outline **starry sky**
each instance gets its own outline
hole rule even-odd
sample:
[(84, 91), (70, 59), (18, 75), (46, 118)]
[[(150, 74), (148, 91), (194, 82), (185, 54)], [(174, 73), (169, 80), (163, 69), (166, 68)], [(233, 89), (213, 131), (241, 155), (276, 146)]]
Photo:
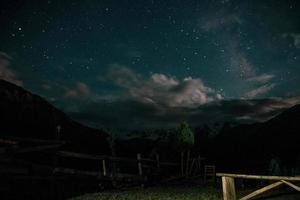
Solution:
[(72, 0), (58, 1), (54, 0), (32, 1), (10, 0), (1, 3), (0, 14), (0, 78), (10, 81), (46, 98), (50, 102), (76, 119), (91, 126), (100, 127), (153, 127), (177, 124), (180, 120), (187, 120), (195, 124), (205, 121), (217, 120), (221, 121), (228, 120), (264, 121), (284, 109), (300, 102), (300, 2), (296, 0), (201, 0), (152, 0), (134, 1), (94, 0), (78, 1)]

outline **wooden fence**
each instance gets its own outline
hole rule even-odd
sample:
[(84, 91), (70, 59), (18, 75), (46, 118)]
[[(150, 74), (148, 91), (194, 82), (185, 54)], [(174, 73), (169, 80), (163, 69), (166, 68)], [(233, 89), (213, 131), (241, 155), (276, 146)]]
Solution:
[[(0, 163), (15, 163), (11, 165), (16, 168), (16, 171), (23, 167), (25, 171), (37, 171), (45, 169), (49, 172), (53, 172), (53, 174), (65, 174), (83, 176), (90, 176), (102, 180), (131, 180), (131, 182), (146, 181), (149, 176), (156, 178), (165, 178), (167, 174), (178, 175), (180, 171), (180, 163), (166, 162), (161, 160), (159, 154), (154, 155), (152, 159), (144, 157), (139, 153), (133, 158), (102, 155), (95, 155), (66, 151), (63, 150), (66, 141), (56, 140), (47, 140), (31, 138), (12, 137), (2, 136), (0, 138)], [(186, 168), (187, 174), (192, 174), (198, 177), (201, 173), (202, 162), (205, 158), (198, 156), (194, 158), (191, 158)], [(37, 154), (41, 155), (41, 152), (48, 156), (43, 163), (35, 162), (40, 160), (34, 160), (34, 155)], [(31, 159), (25, 159), (30, 155)], [(85, 159), (87, 162), (81, 162)], [(11, 168), (10, 171), (14, 171)]]
[[(2, 136), (0, 139), (0, 153), (1, 161), (6, 163), (10, 162), (17, 163), (21, 166), (25, 166), (23, 171), (27, 171), (27, 166), (31, 166), (37, 169), (42, 168), (47, 168), (55, 174), (60, 173), (74, 175), (92, 176), (101, 180), (121, 180), (128, 179), (132, 181), (145, 181), (148, 174), (146, 173), (145, 168), (150, 168), (150, 166), (157, 171), (164, 167), (176, 167), (180, 164), (169, 162), (162, 162), (158, 154), (155, 155), (154, 159), (145, 158), (140, 154), (138, 153), (135, 158), (120, 157), (103, 155), (94, 155), (75, 152), (64, 151), (60, 150), (66, 142), (62, 141), (37, 139), (31, 138), (9, 137)], [(22, 154), (30, 155), (34, 155), (34, 153), (40, 153), (45, 152), (51, 153), (51, 158), (48, 164), (43, 166), (36, 164), (31, 161), (21, 160), (19, 155), (18, 161), (14, 155)], [(61, 162), (65, 158), (70, 158), (79, 162), (83, 159), (96, 161), (97, 165), (97, 170), (85, 169), (86, 170), (78, 169), (76, 165), (67, 166), (60, 166), (59, 159)], [(123, 173), (114, 171), (111, 167), (117, 163), (124, 165), (124, 163), (130, 164), (136, 172), (137, 173)]]
[(296, 177), (276, 176), (270, 176), (254, 175), (234, 174), (221, 173), (217, 173), (216, 176), (222, 177), (223, 198), (225, 200), (235, 200), (237, 199), (236, 194), (236, 192), (234, 180), (235, 178), (248, 179), (265, 180), (278, 181), (257, 190), (239, 199), (242, 200), (247, 200), (257, 196), (267, 191), (275, 188), (283, 184), (287, 185), (287, 186), (291, 187), (300, 192), (300, 187), (290, 182), (293, 181), (300, 181), (300, 177)]
[[(86, 159), (99, 161), (101, 168), (97, 171), (92, 172), (90, 171), (85, 171), (58, 167), (54, 169), (55, 174), (57, 172), (84, 175), (89, 175), (97, 177), (103, 179), (120, 179), (129, 178), (133, 180), (144, 180), (146, 175), (143, 170), (145, 165), (146, 166), (150, 164), (158, 170), (163, 166), (178, 166), (178, 163), (165, 162), (161, 162), (157, 153), (155, 157), (155, 160), (147, 158), (143, 158), (141, 154), (138, 153), (136, 159), (132, 158), (119, 157), (102, 155), (93, 155), (73, 152), (63, 151), (59, 151), (55, 154), (60, 157), (67, 157), (79, 159)], [(137, 174), (112, 173), (107, 173), (110, 171), (108, 167), (108, 162), (120, 162), (127, 163), (136, 164)]]

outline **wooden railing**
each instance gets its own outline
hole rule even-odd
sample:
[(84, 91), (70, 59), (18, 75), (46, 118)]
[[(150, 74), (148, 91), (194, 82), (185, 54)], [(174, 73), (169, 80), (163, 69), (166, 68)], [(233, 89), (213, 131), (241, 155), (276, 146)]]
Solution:
[[(45, 152), (51, 153), (50, 158), (45, 167), (47, 167), (55, 173), (63, 173), (77, 175), (82, 175), (93, 176), (99, 179), (122, 179), (127, 178), (133, 180), (146, 180), (146, 175), (149, 175), (149, 172), (144, 170), (154, 169), (152, 170), (159, 173), (164, 166), (175, 167), (180, 165), (176, 163), (166, 162), (162, 162), (158, 154), (157, 153), (153, 159), (142, 157), (142, 154), (137, 154), (135, 158), (120, 157), (104, 155), (94, 155), (75, 152), (61, 151), (61, 147), (66, 143), (65, 141), (51, 140), (47, 140), (31, 138), (0, 136), (0, 153), (1, 161), (10, 162), (17, 162), (15, 155), (20, 154), (31, 154)], [(83, 159), (89, 160), (97, 162), (97, 169), (89, 164), (85, 170), (78, 169), (78, 166), (70, 166), (64, 162), (64, 158), (71, 158), (79, 161)], [(23, 164), (26, 166), (31, 166), (39, 168), (40, 166), (35, 163), (24, 160)], [(123, 167), (122, 172), (118, 171), (117, 166), (119, 164)], [(21, 160), (17, 160), (22, 166)], [(132, 173), (132, 169), (137, 170)], [(62, 163), (58, 162), (62, 160)], [(130, 175), (127, 171), (130, 171)]]
[(296, 177), (278, 176), (271, 176), (255, 175), (235, 174), (221, 173), (217, 173), (216, 176), (222, 177), (223, 198), (225, 200), (235, 200), (237, 199), (236, 194), (236, 192), (234, 180), (235, 178), (250, 179), (265, 180), (269, 180), (278, 181), (257, 190), (239, 199), (242, 200), (247, 200), (257, 196), (267, 191), (277, 187), (283, 184), (287, 185), (291, 187), (300, 192), (300, 187), (290, 182), (293, 181), (300, 181), (300, 177)]
[[(31, 138), (0, 136), (0, 156), (2, 160), (6, 159), (6, 161), (15, 162), (17, 158), (13, 155), (22, 154), (33, 155), (36, 153), (47, 153), (49, 160), (45, 161), (44, 165), (55, 173), (62, 173), (67, 174), (92, 176), (101, 179), (116, 179), (129, 177), (128, 179), (146, 180), (147, 176), (164, 176), (173, 173), (178, 176), (180, 163), (166, 162), (161, 160), (159, 154), (155, 154), (152, 158), (147, 158), (138, 153), (135, 157), (122, 157), (103, 155), (95, 155), (76, 152), (63, 151), (63, 145), (67, 143), (66, 141), (56, 140), (47, 140)], [(205, 158), (198, 156), (189, 160), (189, 164), (186, 168), (188, 174), (200, 175), (201, 163)], [(31, 162), (26, 161), (26, 166), (36, 166), (37, 170), (41, 166), (34, 163), (34, 159), (31, 159)], [(77, 160), (80, 165), (75, 165)], [(86, 164), (81, 160), (87, 160)]]
[[(138, 179), (143, 180), (146, 175), (143, 170), (143, 166), (151, 164), (159, 171), (161, 166), (177, 166), (180, 164), (168, 162), (161, 162), (158, 153), (155, 157), (155, 159), (143, 158), (138, 152), (136, 159), (133, 158), (119, 157), (103, 155), (93, 155), (73, 152), (63, 151), (59, 151), (55, 154), (60, 157), (67, 157), (79, 159), (95, 160), (100, 162), (102, 169), (99, 169), (99, 171), (84, 171), (66, 168), (56, 167), (53, 172), (58, 172), (74, 174), (88, 175), (95, 176), (102, 179), (108, 179), (110, 178), (115, 179), (127, 177), (130, 177), (134, 179)], [(136, 164), (137, 174), (131, 174), (117, 173), (109, 174), (110, 169), (108, 168), (108, 164), (112, 162), (116, 162), (129, 163)]]

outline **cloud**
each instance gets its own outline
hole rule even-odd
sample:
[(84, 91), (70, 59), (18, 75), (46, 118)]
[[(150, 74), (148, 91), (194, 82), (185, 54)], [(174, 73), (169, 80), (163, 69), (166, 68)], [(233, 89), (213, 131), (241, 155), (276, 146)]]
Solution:
[(246, 99), (247, 98), (255, 98), (259, 96), (267, 93), (275, 87), (277, 85), (274, 83), (270, 84), (267, 84), (260, 86), (259, 87), (252, 90), (248, 92), (244, 95)]
[(291, 34), (292, 38), (293, 36), (294, 41), (294, 45), (296, 48), (300, 48), (300, 34)]
[(200, 17), (199, 24), (199, 25), (202, 30), (206, 32), (216, 31), (224, 28), (227, 27), (227, 28), (233, 25), (240, 24), (242, 24), (242, 21), (239, 15), (235, 14), (227, 13), (223, 11), (210, 15), (208, 15), (201, 18)]
[(141, 51), (135, 50), (129, 50), (126, 54), (128, 57), (133, 58), (141, 58), (142, 56), (142, 55)]
[(266, 94), (272, 90), (277, 84), (271, 82), (271, 80), (276, 76), (272, 74), (260, 74), (262, 75), (257, 75), (250, 77), (247, 80), (246, 78), (246, 82), (250, 85), (251, 89), (244, 94), (242, 98), (246, 98), (248, 99), (260, 97)]
[(23, 83), (18, 77), (16, 72), (10, 68), (10, 64), (11, 58), (10, 56), (3, 52), (0, 52), (0, 79), (2, 79), (15, 84), (22, 87)]
[(288, 37), (292, 38), (294, 47), (299, 48), (300, 48), (300, 34), (298, 33), (285, 33), (281, 36), (283, 36), (283, 38), (288, 38)]
[(293, 97), (291, 98), (272, 98), (268, 99), (252, 100), (243, 100), (246, 102), (250, 102), (250, 103), (248, 107), (243, 110), (245, 111), (238, 114), (235, 119), (240, 122), (246, 121), (251, 122), (261, 122), (266, 121), (274, 117), (282, 112), (287, 109), (295, 105), (300, 103), (300, 97)]
[(70, 88), (66, 88), (65, 97), (68, 98), (80, 99), (84, 99), (88, 97), (89, 97), (90, 93), (90, 89), (89, 89), (88, 85), (82, 82), (77, 82), (75, 86), (76, 87)]
[(135, 100), (140, 102), (153, 104), (157, 106), (165, 107), (194, 107), (208, 103), (214, 101), (222, 99), (221, 93), (220, 95), (213, 89), (205, 85), (204, 84), (201, 79), (197, 78), (187, 77), (182, 80), (178, 80), (174, 77), (168, 76), (164, 74), (152, 74), (149, 78), (145, 78), (138, 74), (134, 72), (125, 66), (116, 64), (111, 65), (111, 66), (107, 77), (117, 85), (125, 90), (127, 95)]
[(41, 86), (44, 90), (48, 90), (52, 89), (52, 85), (46, 83), (42, 83), (44, 84), (41, 84)]
[[(223, 59), (226, 66), (226, 71), (229, 72), (235, 82), (235, 91), (239, 91), (238, 96), (241, 98), (253, 98), (264, 95), (277, 85), (270, 82), (274, 79), (275, 75), (267, 72), (263, 73), (259, 73), (248, 52), (251, 48), (243, 49), (245, 48), (244, 44), (241, 40), (242, 29), (238, 28), (243, 25), (243, 20), (240, 13), (236, 12), (231, 14), (228, 9), (222, 7), (219, 11), (212, 14), (206, 14), (200, 19), (198, 24), (203, 32), (212, 33), (215, 38), (216, 42), (220, 49), (223, 46), (221, 50), (221, 58)], [(297, 36), (295, 34), (289, 35), (297, 40)]]
[(244, 99), (230, 100), (225, 100), (218, 92), (204, 84), (202, 80), (197, 78), (188, 77), (181, 79), (168, 75), (160, 73), (151, 74), (147, 77), (135, 72), (126, 66), (115, 63), (109, 66), (107, 74), (102, 76), (100, 80), (115, 84), (120, 90), (114, 91), (113, 95), (102, 94), (93, 94), (85, 83), (79, 82), (72, 88), (68, 90), (67, 97), (78, 99), (77, 97), (88, 96), (89, 100), (84, 102), (80, 99), (81, 104), (64, 106), (66, 112), (73, 118), (83, 123), (96, 127), (113, 127), (119, 129), (133, 129), (161, 128), (176, 127), (183, 119), (193, 126), (198, 126), (205, 123), (211, 124), (215, 122), (226, 122), (224, 121), (248, 123), (265, 121), (273, 117), (288, 108), (296, 104), (300, 103), (300, 97), (288, 98), (252, 99), (253, 98), (262, 96), (275, 87), (271, 81), (275, 75), (269, 74), (254, 75), (246, 79), (246, 83), (250, 85), (253, 89), (244, 94)]
[(300, 103), (300, 97), (294, 97), (292, 98), (279, 98), (257, 99), (247, 99), (227, 100), (221, 101), (217, 104), (210, 104), (205, 107), (199, 108), (203, 112), (199, 115), (204, 114), (209, 119), (223, 121), (228, 121), (242, 123), (264, 122), (274, 117), (283, 111), (295, 105)]
[(230, 122), (245, 123), (262, 122), (270, 119), (293, 105), (300, 103), (300, 97), (296, 97), (292, 98), (282, 98), (260, 99), (254, 100), (250, 99), (224, 100), (216, 101), (193, 108), (171, 107), (164, 107), (163, 110), (152, 104), (137, 101), (133, 99), (116, 99), (113, 101), (104, 101), (90, 102), (84, 105), (80, 111), (69, 113), (73, 118), (90, 125), (98, 127), (111, 127), (123, 129), (137, 129), (177, 127), (182, 120), (185, 120), (193, 126), (198, 126), (205, 123), (212, 124), (216, 122)]
[(243, 53), (239, 47), (239, 42), (234, 40), (229, 40), (227, 49), (229, 50), (227, 54), (230, 59), (229, 63), (231, 67), (230, 70), (234, 75), (238, 75), (240, 79), (240, 83), (238, 85), (242, 87), (244, 91), (242, 91), (240, 97), (249, 99), (250, 98), (255, 98), (263, 95), (267, 93), (273, 89), (277, 84), (270, 82), (275, 78), (275, 74), (267, 73), (260, 74), (256, 71), (255, 67), (250, 61), (245, 53)]
[(254, 76), (247, 79), (248, 82), (260, 83), (264, 84), (262, 83), (266, 83), (273, 79), (275, 76), (272, 74), (262, 74), (260, 75)]

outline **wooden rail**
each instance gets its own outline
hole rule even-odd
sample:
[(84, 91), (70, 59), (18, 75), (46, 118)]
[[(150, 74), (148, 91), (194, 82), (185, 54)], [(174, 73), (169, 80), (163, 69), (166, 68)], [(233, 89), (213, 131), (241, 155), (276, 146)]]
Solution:
[(147, 158), (142, 158), (142, 156), (139, 160), (137, 159), (123, 157), (119, 157), (102, 155), (94, 155), (79, 153), (64, 151), (61, 151), (57, 152), (58, 157), (59, 156), (66, 157), (70, 157), (83, 159), (98, 160), (104, 160), (117, 161), (121, 161), (128, 162), (137, 163), (138, 161), (146, 163), (156, 163), (158, 166), (158, 161), (159, 163), (159, 165), (163, 165), (176, 166), (180, 164), (176, 163), (166, 162), (161, 162), (159, 159), (159, 157), (156, 157), (156, 160), (149, 159)]
[(0, 143), (7, 144), (17, 144), (21, 142), (38, 143), (42, 143), (59, 144), (64, 144), (67, 142), (59, 140), (45, 139), (28, 138), (19, 137), (5, 136), (0, 136)]
[[(145, 180), (145, 175), (144, 166), (153, 166), (159, 170), (163, 165), (172, 166), (177, 166), (177, 163), (161, 162), (158, 154), (154, 159), (144, 158), (139, 154), (134, 158), (119, 157), (103, 155), (94, 155), (74, 152), (64, 151), (58, 151), (63, 146), (64, 142), (58, 142), (48, 143), (47, 141), (36, 139), (25, 139), (13, 137), (4, 137), (4, 139), (0, 137), (0, 143), (9, 144), (15, 145), (10, 147), (0, 147), (0, 154), (1, 158), (0, 162), (6, 161), (9, 163), (18, 161), (14, 158), (12, 156), (16, 154), (27, 153), (45, 152), (49, 152), (54, 153), (52, 165), (46, 166), (55, 173), (64, 173), (71, 174), (95, 176), (101, 179), (120, 179), (131, 176), (131, 180)], [(58, 162), (58, 157), (68, 157), (76, 159), (83, 159), (99, 161), (99, 170), (95, 171), (84, 171), (75, 169), (67, 168), (60, 168)], [(115, 164), (117, 162), (130, 163), (137, 166), (137, 170), (136, 174), (128, 174), (120, 173), (109, 169), (111, 163)], [(27, 166), (35, 166), (35, 163), (28, 162), (17, 162), (21, 165), (25, 164), (25, 169), (27, 169)], [(19, 142), (27, 142), (34, 143), (34, 145), (19, 146)]]
[[(99, 179), (111, 180), (127, 178), (131, 180), (146, 180), (145, 167), (147, 167), (147, 172), (151, 167), (156, 168), (155, 172), (160, 170), (163, 166), (177, 166), (180, 164), (168, 162), (161, 162), (158, 153), (153, 159), (147, 158), (143, 158), (141, 154), (137, 154), (135, 158), (118, 157), (114, 156), (100, 155), (94, 155), (74, 152), (64, 151), (60, 150), (63, 145), (67, 143), (66, 141), (56, 140), (48, 140), (32, 138), (28, 138), (5, 136), (0, 136), (0, 154), (1, 158), (0, 162), (6, 161), (9, 163), (17, 161), (14, 155), (17, 154), (28, 154), (40, 152), (50, 152), (54, 155), (51, 155), (52, 162), (53, 163), (46, 167), (54, 173), (64, 173), (68, 174), (92, 176), (96, 177)], [(99, 169), (95, 171), (88, 171), (73, 169), (77, 167), (65, 168), (59, 166), (59, 158), (67, 157), (77, 159), (77, 160), (84, 159), (97, 161)], [(116, 163), (118, 163), (120, 162), (136, 166), (136, 173), (130, 174), (120, 173), (116, 168)], [(23, 165), (25, 170), (36, 166), (35, 163), (28, 162), (17, 162), (21, 165)], [(10, 170), (10, 171), (19, 173), (18, 169)]]
[(15, 150), (14, 152), (17, 153), (24, 153), (37, 152), (51, 150), (55, 150), (61, 147), (61, 144), (55, 144), (53, 145), (44, 145), (32, 147), (23, 148)]
[(0, 148), (0, 155), (4, 155), (8, 153), (8, 152), (16, 154), (17, 153), (25, 153), (40, 152), (44, 151), (55, 150), (59, 149), (62, 145), (60, 144), (51, 144), (49, 145), (43, 145), (28, 147), (24, 147), (6, 148)]
[[(159, 158), (159, 155), (156, 155), (155, 160), (154, 160), (147, 158), (142, 158), (141, 154), (137, 154), (137, 156), (134, 160), (134, 158), (119, 157), (102, 155), (93, 155), (81, 153), (72, 152), (64, 151), (58, 151), (55, 155), (62, 157), (67, 157), (79, 159), (84, 159), (100, 161), (99, 162), (102, 169), (98, 172), (91, 172), (91, 174), (88, 172), (79, 171), (74, 169), (64, 169), (60, 168), (55, 170), (57, 172), (73, 174), (80, 174), (93, 175), (98, 177), (99, 178), (108, 179), (106, 178), (113, 179), (117, 179), (121, 177), (122, 179), (124, 176), (124, 174), (116, 173), (111, 174), (109, 169), (108, 168), (110, 162), (114, 163), (115, 162), (119, 162), (136, 164), (137, 166), (137, 174), (131, 174), (131, 179), (135, 179), (145, 180), (145, 176), (143, 167), (150, 164), (154, 166), (159, 170), (160, 170), (161, 166), (176, 166), (179, 164), (175, 163), (165, 162), (161, 162)], [(138, 177), (140, 178), (135, 178)]]
[(287, 185), (291, 187), (300, 192), (300, 187), (290, 182), (291, 181), (300, 181), (300, 177), (296, 177), (278, 176), (273, 176), (255, 175), (235, 174), (221, 173), (217, 173), (216, 176), (222, 177), (223, 198), (225, 200), (236, 200), (236, 193), (234, 181), (234, 178), (252, 179), (261, 180), (269, 180), (278, 181), (257, 190), (239, 199), (242, 200), (247, 200), (257, 196), (267, 191), (277, 187), (283, 184)]

